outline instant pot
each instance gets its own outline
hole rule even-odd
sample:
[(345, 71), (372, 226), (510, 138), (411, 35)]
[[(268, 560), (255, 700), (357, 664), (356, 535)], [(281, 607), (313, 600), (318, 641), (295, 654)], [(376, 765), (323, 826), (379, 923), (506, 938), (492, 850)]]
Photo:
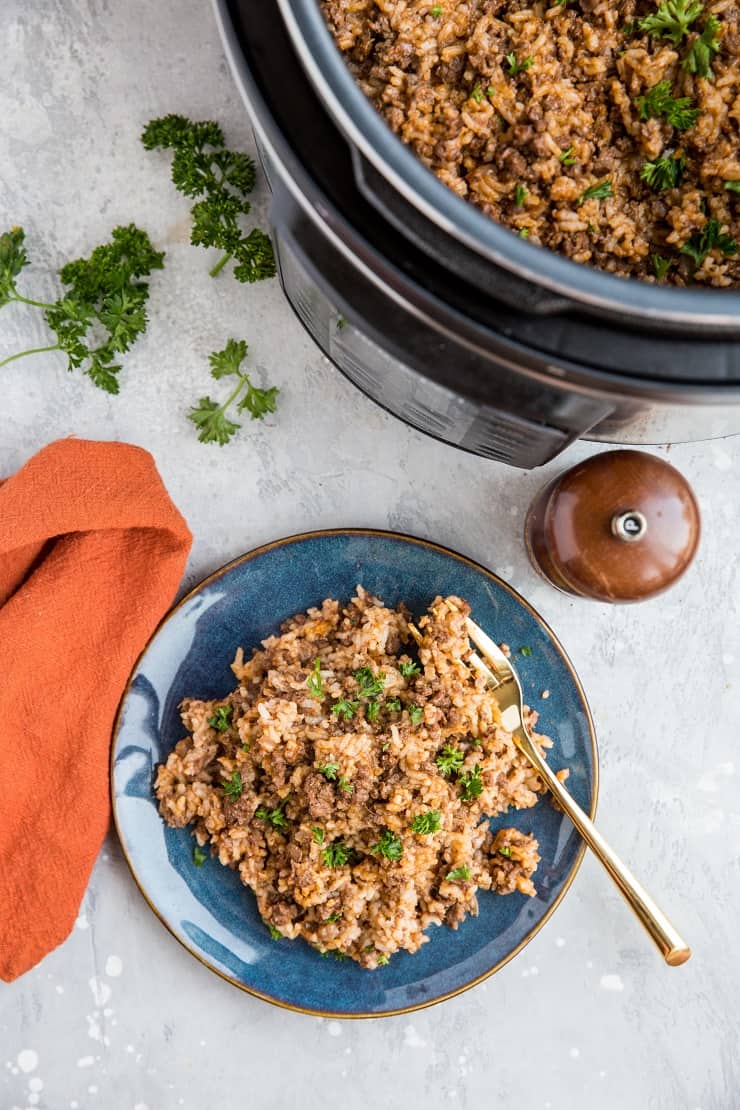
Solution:
[(214, 0), (229, 62), (249, 113), (272, 196), (270, 219), (282, 285), (296, 313), (330, 360), (367, 395), (410, 425), (466, 450), (527, 469), (546, 463), (579, 437), (627, 444), (706, 439), (740, 432), (740, 291), (667, 287), (617, 277), (574, 262), (522, 240), (449, 190), (397, 139), (355, 83), (323, 20), (317, 0)]

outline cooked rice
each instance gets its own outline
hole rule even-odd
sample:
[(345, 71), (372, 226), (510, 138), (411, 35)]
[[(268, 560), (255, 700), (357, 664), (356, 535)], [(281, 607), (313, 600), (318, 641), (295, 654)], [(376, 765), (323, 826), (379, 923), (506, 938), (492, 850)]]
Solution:
[[(534, 243), (614, 273), (655, 280), (652, 254), (672, 261), (666, 281), (682, 285), (695, 281), (725, 287), (740, 283), (740, 256), (712, 249), (699, 269), (679, 250), (713, 218), (740, 244), (740, 194), (725, 188), (725, 182), (740, 182), (740, 6), (736, 0), (709, 0), (680, 46), (639, 31), (625, 32), (625, 26), (655, 10), (652, 0), (565, 0), (561, 3), (521, 0), (321, 0), (327, 23), (359, 84), (393, 129), (450, 188)], [(660, 118), (642, 120), (635, 100), (666, 79), (674, 97), (689, 97), (699, 112), (695, 125), (682, 133)], [(711, 14), (721, 23), (721, 50), (711, 57), (712, 80), (691, 75), (681, 64)], [(645, 162), (682, 153), (688, 162), (681, 185), (655, 193), (639, 175)], [(615, 196), (577, 203), (584, 190), (609, 178)], [(512, 76), (506, 56), (514, 54), (516, 65), (532, 63)]]
[[(389, 609), (358, 586), (357, 595), (344, 609), (335, 599), (293, 617), (246, 662), (241, 647), (231, 667), (240, 685), (223, 701), (184, 699), (181, 719), (189, 731), (157, 771), (155, 789), (163, 818), (174, 828), (190, 824), (198, 845), (209, 845), (221, 864), (238, 869), (242, 882), (253, 890), (263, 921), (286, 938), (301, 937), (321, 951), (349, 957), (373, 969), (401, 948), (414, 953), (428, 938), (423, 931), (431, 924), (456, 926), (478, 910), (476, 891), (536, 893), (531, 877), (539, 860), (537, 840), (510, 827), (491, 831), (487, 818), (535, 805), (544, 786), (500, 723), (498, 706), (482, 677), (463, 663), (470, 650), (464, 622), (470, 607), (457, 598), (454, 613), (438, 597), (420, 622), (419, 674), (401, 674), (414, 659), (405, 649), (410, 640), (406, 608)], [(460, 766), (445, 775), (435, 762), (447, 745), (457, 750)], [(439, 814), (439, 831), (412, 832), (412, 821), (434, 810)], [(374, 697), (361, 694), (356, 672), (368, 667), (379, 689)], [(475, 780), (478, 767), (481, 794), (465, 801), (465, 784)], [(354, 704), (351, 718), (331, 711), (342, 698)], [(350, 854), (338, 867), (328, 865), (338, 846)], [(313, 687), (313, 668), (319, 659), (321, 691)], [(214, 728), (220, 706), (224, 732)], [(529, 727), (536, 725), (536, 713), (527, 710)], [(534, 734), (541, 750), (551, 741)], [(385, 856), (378, 844), (396, 844)]]

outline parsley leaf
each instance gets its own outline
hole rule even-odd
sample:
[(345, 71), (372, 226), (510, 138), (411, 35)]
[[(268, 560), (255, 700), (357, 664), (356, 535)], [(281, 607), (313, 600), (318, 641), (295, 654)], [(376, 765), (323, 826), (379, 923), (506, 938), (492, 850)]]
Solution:
[(511, 848), (507, 845), (503, 845), (496, 850), (499, 852), (497, 853), (506, 858), (511, 858)]
[(399, 663), (398, 668), (399, 671), (402, 676), (407, 678), (416, 675), (420, 673), (420, 668), (418, 664), (412, 661), (413, 662), (403, 662)]
[(445, 777), (459, 770), (464, 760), (464, 753), (450, 744), (446, 744), (443, 748), (441, 754), (437, 756), (435, 762), (437, 767)]
[(446, 881), (468, 881), (471, 877), (470, 869), (464, 865), (455, 868), (448, 873), (446, 877)]
[(366, 719), (371, 722), (376, 721), (379, 715), (380, 705), (376, 699), (370, 699), (367, 703), (365, 709)]
[(401, 838), (392, 833), (390, 830), (386, 829), (378, 842), (370, 848), (371, 853), (395, 862), (401, 859), (403, 852), (403, 844)]
[(376, 960), (378, 966), (384, 966), (388, 964), (390, 957), (385, 953), (380, 953), (377, 957), (377, 962)]
[(258, 228), (244, 236), (240, 220), (250, 212), (251, 204), (247, 198), (254, 188), (256, 177), (254, 161), (245, 153), (227, 149), (222, 129), (213, 121), (193, 122), (180, 115), (172, 114), (148, 122), (142, 134), (142, 143), (147, 150), (174, 149), (171, 177), (176, 188), (188, 198), (199, 198), (192, 207), (191, 242), (195, 245), (218, 248), (223, 255), (210, 272), (215, 277), (231, 258), (235, 263), (233, 274), (240, 282), (252, 282), (273, 277), (276, 271), (273, 249), (268, 236)]
[(576, 163), (576, 159), (573, 153), (573, 146), (570, 146), (558, 156), (561, 163), (565, 166), (570, 166)]
[(390, 712), (400, 712), (402, 708), (402, 703), (398, 697), (386, 699), (384, 705), (385, 709)]
[(326, 848), (322, 850), (321, 855), (325, 866), (332, 868), (337, 868), (345, 865), (349, 860), (353, 852), (339, 840)]
[(515, 76), (521, 72), (525, 72), (533, 66), (533, 57), (526, 57), (522, 62), (518, 62), (515, 52), (510, 52), (505, 55), (505, 59), (508, 66), (508, 71), (510, 76)]
[(321, 700), (323, 697), (323, 683), (321, 675), (321, 667), (320, 658), (316, 656), (313, 669), (307, 680), (307, 685), (309, 693), (312, 697)]
[(233, 710), (233, 706), (222, 706), (217, 707), (214, 712), (214, 716), (208, 718), (207, 723), (219, 732), (223, 732), (227, 731), (231, 724), (231, 719)]
[(710, 217), (702, 230), (695, 233), (680, 249), (680, 253), (690, 256), (697, 269), (701, 266), (710, 252), (715, 249), (719, 249), (724, 256), (734, 256), (737, 252), (738, 248), (736, 240), (729, 234), (721, 232), (721, 226), (718, 220)]
[(441, 16), (442, 12), (442, 6), (437, 4), (431, 7), (430, 12), (433, 18), (437, 19)]
[(334, 923), (341, 919), (342, 915), (340, 912), (334, 912), (327, 918), (326, 918), (324, 923)]
[(676, 156), (662, 156), (652, 161), (644, 162), (640, 172), (640, 177), (652, 188), (658, 192), (677, 187), (681, 183), (686, 165), (686, 158), (682, 155)]
[(375, 696), (384, 690), (386, 679), (385, 673), (379, 672), (376, 676), (370, 667), (363, 667), (354, 672), (354, 678), (359, 687), (359, 697), (370, 698)]
[(703, 11), (703, 4), (698, 0), (662, 0), (656, 11), (638, 21), (639, 29), (655, 37), (667, 39), (676, 47), (688, 33), (691, 25)]
[(740, 194), (740, 181), (724, 181), (724, 189)]
[(418, 815), (412, 820), (410, 828), (412, 832), (422, 835), (428, 835), (437, 832), (441, 827), (441, 811), (432, 809)]
[(208, 856), (207, 852), (202, 849), (196, 844), (193, 850), (193, 862), (195, 866), (199, 868), (202, 867)]
[(531, 657), (533, 653), (532, 648), (528, 645), (523, 645), (519, 650), (520, 654), (525, 657)]
[(312, 826), (312, 836), (315, 843), (319, 845), (323, 843), (325, 835), (324, 829), (319, 826)]
[(243, 791), (243, 782), (239, 771), (234, 771), (231, 777), (224, 786), (224, 796), (232, 800), (238, 799), (241, 795)]
[(339, 768), (338, 762), (330, 761), (325, 763), (317, 765), (317, 769), (327, 780), (332, 781), (337, 779)]
[(611, 180), (607, 178), (600, 182), (585, 189), (576, 200), (576, 207), (581, 207), (586, 200), (593, 199), (598, 200), (608, 198), (613, 196), (613, 189)]
[(57, 301), (49, 303), (29, 299), (17, 291), (16, 279), (28, 262), (24, 244), (24, 231), (16, 227), (0, 236), (0, 307), (12, 302), (20, 302), (43, 310), (46, 322), (56, 336), (56, 343), (17, 352), (0, 361), (0, 366), (34, 353), (60, 351), (66, 355), (69, 371), (81, 368), (96, 386), (114, 395), (119, 392), (118, 374), (121, 368), (118, 356), (126, 353), (147, 327), (148, 282), (144, 281), (154, 269), (163, 269), (164, 252), (155, 251), (146, 233), (132, 224), (113, 229), (110, 242), (96, 247), (89, 257), (67, 263), (59, 272), (60, 281), (68, 289)]
[(274, 940), (284, 939), (282, 934), (275, 926), (270, 923), (265, 923), (272, 938)]
[(278, 830), (284, 830), (288, 828), (289, 822), (284, 813), (285, 808), (290, 795), (286, 795), (286, 797), (280, 802), (278, 806), (270, 810), (263, 806), (258, 807), (255, 813), (255, 817), (269, 824), (274, 828)]
[(423, 715), (423, 711), (422, 707), (412, 704), (407, 707), (408, 714), (412, 724), (417, 725), (421, 720)]
[(687, 130), (695, 125), (699, 110), (691, 107), (692, 102), (690, 97), (674, 98), (672, 94), (670, 81), (665, 80), (660, 82), (643, 95), (637, 97), (635, 103), (638, 109), (642, 120), (664, 117), (674, 127), (678, 130)]
[(217, 380), (231, 376), (236, 377), (237, 383), (229, 396), (220, 405), (208, 396), (202, 397), (197, 405), (189, 411), (188, 418), (199, 430), (198, 441), (205, 443), (214, 442), (224, 446), (240, 428), (239, 424), (228, 419), (225, 412), (236, 400), (238, 411), (249, 410), (252, 419), (262, 419), (266, 413), (275, 411), (278, 388), (274, 387), (264, 390), (252, 385), (249, 375), (240, 368), (247, 355), (248, 347), (246, 341), (230, 338), (223, 350), (210, 353), (209, 360), (212, 377)]
[(339, 699), (332, 707), (331, 712), (337, 719), (342, 718), (346, 720), (353, 718), (360, 702), (357, 700)]
[(337, 783), (339, 789), (344, 793), (350, 795), (354, 793), (354, 787), (345, 776), (340, 776)]
[(460, 773), (458, 778), (458, 782), (462, 788), (462, 799), (465, 801), (471, 801), (480, 796), (483, 790), (482, 767), (476, 763), (472, 771)]
[(473, 101), (479, 104), (483, 103), (484, 99), (484, 94), (480, 84), (476, 84), (471, 92), (470, 97)]
[(656, 253), (650, 255), (650, 259), (657, 279), (660, 281), (664, 279), (674, 263), (672, 259), (664, 257)]
[(701, 34), (693, 41), (681, 63), (683, 69), (692, 74), (707, 79), (713, 79), (714, 75), (711, 65), (712, 55), (718, 53), (721, 48), (719, 33), (721, 29), (721, 23), (711, 14), (706, 20)]
[(515, 188), (514, 197), (514, 202), (516, 207), (522, 207), (528, 193), (528, 189), (524, 186), (518, 183)]

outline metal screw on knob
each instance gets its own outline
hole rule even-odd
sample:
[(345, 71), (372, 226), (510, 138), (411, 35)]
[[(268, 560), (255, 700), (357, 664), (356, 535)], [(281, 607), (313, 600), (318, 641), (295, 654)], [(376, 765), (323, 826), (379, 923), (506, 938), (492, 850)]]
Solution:
[(623, 542), (635, 542), (641, 540), (647, 532), (648, 525), (646, 517), (640, 512), (636, 510), (628, 510), (613, 517), (611, 521), (611, 529), (614, 536)]

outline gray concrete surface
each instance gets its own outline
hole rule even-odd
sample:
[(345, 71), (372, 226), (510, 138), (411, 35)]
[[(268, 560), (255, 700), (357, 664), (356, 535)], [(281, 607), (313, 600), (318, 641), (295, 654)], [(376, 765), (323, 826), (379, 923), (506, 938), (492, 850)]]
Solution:
[[(587, 859), (562, 907), (526, 950), (486, 984), (429, 1011), (372, 1022), (330, 1022), (273, 1009), (218, 980), (170, 939), (137, 893), (113, 836), (105, 843), (70, 940), (21, 980), (0, 988), (0, 1109), (223, 1110), (243, 1106), (263, 1110), (497, 1106), (531, 1110), (731, 1110), (740, 1106), (739, 1017), (740, 811), (736, 775), (740, 693), (740, 585), (737, 526), (740, 497), (740, 440), (672, 448), (670, 457), (692, 481), (701, 501), (706, 535), (691, 575), (662, 600), (619, 610), (566, 599), (540, 582), (526, 563), (520, 536), (526, 506), (549, 472), (518, 473), (426, 440), (371, 405), (329, 366), (297, 324), (274, 282), (246, 290), (227, 276), (210, 281), (207, 254), (188, 245), (187, 203), (169, 185), (165, 159), (143, 152), (137, 137), (146, 119), (169, 110), (222, 121), (231, 142), (251, 149), (249, 128), (222, 55), (209, 4), (202, 0), (4, 0), (1, 9), (0, 194), (3, 223), (24, 225), (34, 266), (23, 282), (39, 296), (54, 291), (52, 268), (103, 240), (114, 223), (136, 220), (169, 252), (167, 270), (153, 280), (151, 329), (126, 360), (120, 397), (109, 399), (50, 355), (0, 369), (0, 473), (8, 474), (44, 443), (67, 434), (132, 441), (150, 449), (196, 537), (185, 585), (255, 544), (308, 527), (367, 524), (409, 530), (451, 545), (495, 568), (526, 594), (558, 631), (584, 680), (599, 729), (602, 759), (601, 824), (683, 928), (695, 951), (691, 963), (677, 970), (665, 969), (598, 866)], [(206, 356), (230, 335), (247, 337), (258, 374), (283, 390), (278, 414), (221, 449), (199, 445), (183, 413), (209, 387)], [(0, 356), (45, 337), (35, 314), (15, 305), (0, 312)], [(593, 450), (581, 444), (567, 455), (572, 462)]]

